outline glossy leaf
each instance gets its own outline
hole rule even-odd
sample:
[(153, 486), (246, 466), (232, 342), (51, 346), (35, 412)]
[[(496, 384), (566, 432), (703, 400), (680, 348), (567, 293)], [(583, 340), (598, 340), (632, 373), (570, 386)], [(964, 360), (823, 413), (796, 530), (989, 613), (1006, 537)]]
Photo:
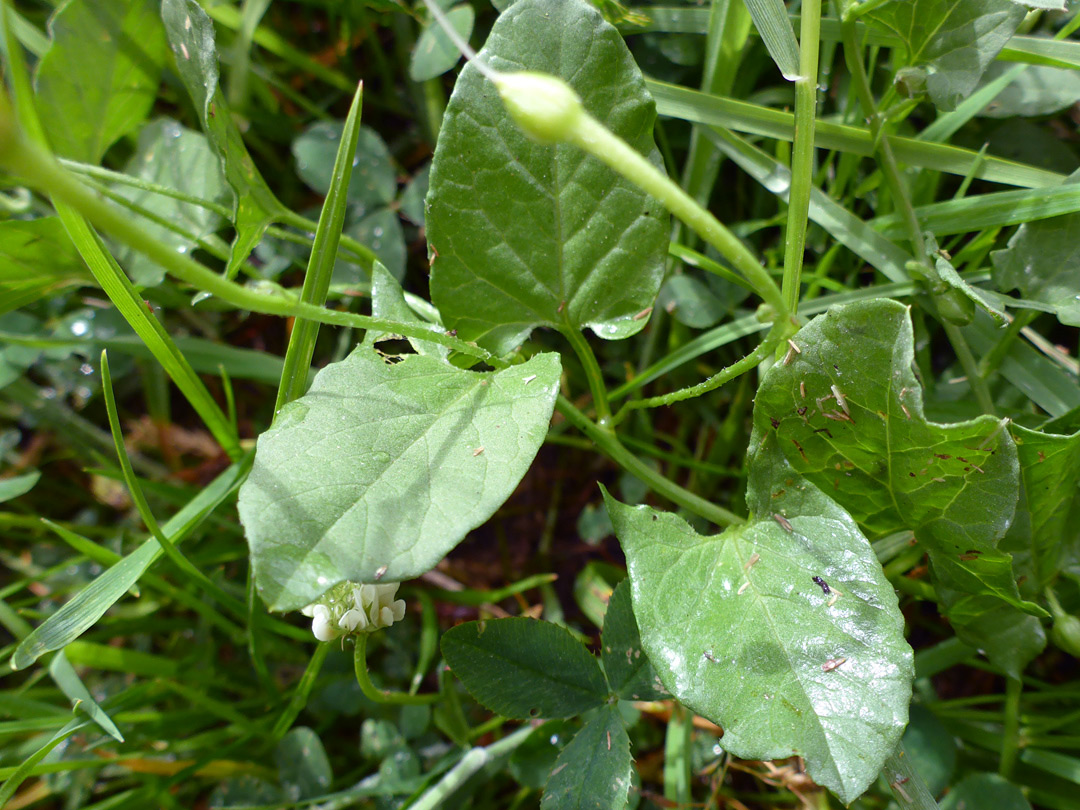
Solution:
[[(230, 198), (216, 158), (203, 134), (189, 129), (170, 119), (162, 118), (148, 125), (140, 132), (136, 152), (126, 165), (126, 173), (143, 180), (179, 190), (202, 199), (219, 202)], [(116, 191), (134, 203), (199, 238), (214, 233), (220, 226), (221, 217), (209, 209), (130, 186), (118, 186)], [(143, 255), (126, 248), (117, 257), (138, 286), (153, 286), (161, 282), (166, 272)], [(145, 221), (139, 225), (160, 242), (182, 253), (190, 252), (197, 244), (187, 237), (156, 223)]]
[[(420, 82), (435, 78), (452, 69), (461, 58), (460, 52), (438, 23), (431, 21), (424, 27), (413, 49), (409, 67), (409, 76), (413, 81)], [(475, 20), (475, 13), (471, 5), (463, 4), (455, 7), (446, 13), (447, 21), (466, 43), (472, 32)]]
[[(413, 323), (425, 326), (434, 332), (443, 331), (439, 325), (425, 322), (415, 314), (406, 302), (400, 284), (388, 270), (377, 262), (373, 267), (371, 281), (372, 316), (401, 323)], [(445, 359), (449, 353), (447, 347), (425, 341), (409, 338), (408, 342), (416, 353)], [(364, 343), (370, 346), (381, 340), (391, 339), (395, 336), (370, 330), (366, 333)]]
[[(403, 230), (397, 212), (388, 207), (379, 207), (358, 221), (346, 227), (345, 234), (370, 248), (376, 254), (378, 261), (388, 269), (395, 278), (404, 279), (407, 255)], [(348, 284), (366, 280), (367, 274), (352, 261), (339, 261), (334, 272), (334, 282)]]
[(286, 211), (267, 185), (247, 150), (218, 83), (219, 71), (213, 23), (195, 0), (161, 0), (161, 15), (175, 59), (176, 68), (200, 117), (205, 132), (220, 161), (227, 181), (235, 193), (234, 222), (236, 235), (226, 273), (231, 277), (259, 241), (268, 226)]
[(65, 157), (96, 164), (115, 141), (136, 128), (148, 114), (154, 101), (166, 56), (165, 39), (156, 0), (71, 0), (61, 6), (50, 22), (52, 44), (39, 63), (36, 76), (36, 102), (42, 124), (56, 152)]
[(611, 705), (600, 709), (575, 736), (559, 756), (548, 780), (541, 802), (541, 810), (622, 810), (626, 807), (631, 783), (631, 766), (630, 743), (617, 706)]
[(703, 329), (711, 327), (719, 323), (731, 308), (701, 281), (689, 275), (677, 275), (666, 280), (660, 292), (657, 303), (661, 306), (679, 322), (692, 328)]
[(560, 371), (558, 355), (548, 353), (494, 374), (463, 371), (430, 356), (411, 355), (391, 364), (367, 347), (359, 347), (347, 358), (320, 371), (307, 394), (281, 410), (273, 426), (259, 437), (254, 467), (240, 494), (239, 511), (248, 536), (259, 594), (274, 611), (302, 608), (341, 580), (396, 582), (427, 572), (471, 530), (488, 519), (513, 490), (530, 465), (545, 436), (553, 408)]
[(490, 710), (505, 717), (520, 719), (569, 717), (602, 705), (610, 693), (596, 658), (565, 627), (524, 617), (464, 623), (444, 633), (441, 643), (441, 651), (451, 669), (476, 699)]
[(885, 30), (900, 39), (907, 50), (908, 64), (928, 68), (927, 89), (935, 104), (945, 109), (951, 109), (974, 90), (984, 72), (1015, 32), (1025, 14), (1024, 9), (1011, 0), (892, 0), (863, 15), (862, 19)]
[[(653, 304), (662, 278), (667, 242), (667, 214), (661, 205), (598, 161), (569, 145), (548, 146), (528, 139), (512, 121), (489, 82), (472, 64), (464, 66), (447, 109), (431, 170), (426, 223), (433, 259), (430, 291), (447, 327), (501, 354), (517, 347), (537, 325), (573, 331), (588, 326), (603, 338), (618, 339), (638, 332), (647, 321), (639, 315)], [(652, 137), (655, 112), (639, 71), (620, 36), (585, 0), (519, 0), (497, 19), (481, 56), (500, 71), (531, 70), (556, 74), (572, 84), (590, 113), (660, 165)]]
[[(370, 128), (360, 127), (348, 193), (349, 202), (371, 208), (385, 205), (393, 200), (397, 189), (396, 174), (388, 148), (382, 138)], [(298, 175), (310, 188), (324, 195), (329, 192), (336, 156), (344, 126), (343, 121), (317, 122), (309, 127), (293, 142), (292, 149)]]
[[(1023, 298), (1049, 305), (1062, 323), (1071, 326), (1080, 326), (1080, 244), (1075, 237), (1080, 224), (1080, 212), (1022, 224), (1009, 240), (1007, 248), (991, 253), (994, 283), (1003, 291), (1018, 289)], [(1072, 175), (1069, 182), (1077, 182), (1080, 177)]]
[[(1015, 116), (1040, 116), (1053, 114), (1071, 106), (1080, 99), (1080, 76), (1076, 71), (1038, 65), (1027, 65), (993, 100), (980, 114), (985, 117), (1004, 118)], [(986, 72), (985, 80), (992, 80), (1010, 69), (1005, 63), (995, 62)]]
[(622, 699), (633, 700), (662, 700), (669, 696), (656, 674), (642, 648), (638, 627), (633, 613), (630, 583), (625, 579), (612, 591), (604, 618), (601, 646), (604, 671), (612, 690)]
[(1012, 520), (1018, 495), (1019, 471), (1015, 446), (1003, 423), (989, 416), (950, 425), (933, 424), (924, 417), (921, 387), (913, 370), (913, 335), (908, 309), (894, 301), (876, 299), (835, 307), (810, 322), (793, 339), (800, 348), (789, 363), (778, 363), (764, 375), (755, 402), (754, 421), (758, 431), (774, 432), (786, 457), (795, 469), (830, 495), (875, 537), (910, 528), (929, 551), (935, 575), (944, 586), (966, 594), (989, 594), (1019, 609), (1041, 616), (1042, 610), (1020, 598), (1012, 573), (1011, 557), (995, 548)]
[(737, 756), (750, 759), (777, 759), (797, 754), (805, 758), (810, 776), (849, 803), (867, 788), (895, 748), (906, 723), (913, 668), (896, 596), (868, 543), (850, 516), (814, 485), (798, 476), (785, 462), (767, 434), (751, 463), (750, 502), (753, 518), (714, 536), (701, 536), (679, 517), (643, 506), (630, 508), (607, 496), (607, 506), (626, 556), (642, 643), (666, 688), (690, 709), (724, 727), (723, 748)]

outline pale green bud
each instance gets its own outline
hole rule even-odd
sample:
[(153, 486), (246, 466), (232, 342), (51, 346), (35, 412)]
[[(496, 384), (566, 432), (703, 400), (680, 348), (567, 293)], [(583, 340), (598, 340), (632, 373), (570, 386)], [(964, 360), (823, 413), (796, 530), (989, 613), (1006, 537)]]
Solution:
[(501, 97), (511, 117), (528, 136), (542, 143), (556, 143), (566, 141), (585, 114), (581, 99), (575, 91), (562, 80), (552, 75), (530, 72), (517, 72), (498, 75), (494, 80)]

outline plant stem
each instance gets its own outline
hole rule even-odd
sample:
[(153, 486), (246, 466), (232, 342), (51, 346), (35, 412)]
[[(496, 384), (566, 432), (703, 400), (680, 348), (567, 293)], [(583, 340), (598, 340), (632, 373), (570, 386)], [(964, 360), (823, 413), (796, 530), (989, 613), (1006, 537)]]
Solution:
[[(365, 329), (375, 329), (435, 343), (483, 360), (496, 368), (505, 368), (508, 364), (476, 345), (439, 332), (434, 332), (416, 324), (399, 323), (348, 312), (330, 310), (297, 300), (284, 292), (255, 290), (232, 282), (191, 259), (165, 247), (112, 207), (104, 204), (68, 172), (57, 165), (50, 156), (16, 136), (0, 140), (0, 164), (21, 177), (30, 185), (69, 205), (94, 225), (152, 259), (175, 277), (240, 309), (266, 314), (304, 318), (321, 323)], [(11, 123), (0, 120), (0, 128)]]
[(985, 380), (980, 374), (978, 365), (959, 327), (943, 319), (941, 324), (950, 343), (967, 377), (967, 381), (981, 410), (985, 413), (995, 416), (995, 407)]
[(779, 288), (773, 279), (744, 244), (712, 215), (648, 160), (590, 115), (583, 113), (568, 137), (568, 141), (583, 149), (662, 202), (671, 212), (694, 230), (703, 239), (719, 251), (748, 281), (756, 292), (773, 310), (776, 320), (788, 320), (790, 313)]
[(354, 668), (357, 681), (362, 693), (369, 699), (378, 704), (403, 705), (424, 705), (436, 702), (441, 698), (441, 693), (416, 694), (378, 689), (370, 680), (366, 657), (367, 644), (369, 633), (360, 633), (355, 637), (354, 660)]
[(719, 387), (756, 367), (772, 353), (790, 331), (787, 321), (776, 321), (765, 339), (749, 354), (740, 360), (725, 368), (699, 384), (663, 395), (626, 402), (613, 419), (613, 424), (619, 424), (632, 410), (665, 406), (706, 393)]
[(900, 742), (893, 753), (886, 759), (883, 771), (901, 810), (937, 810), (938, 806), (922, 778), (912, 767), (911, 761)]
[(1022, 681), (1018, 678), (1007, 675), (1004, 708), (1005, 717), (1002, 732), (1002, 742), (998, 770), (999, 774), (1007, 779), (1011, 778), (1016, 761), (1020, 745), (1019, 734), (1020, 710), (1020, 700), (1023, 688)]
[(593, 400), (598, 422), (601, 426), (605, 426), (611, 421), (611, 412), (606, 387), (603, 380), (602, 372), (595, 355), (583, 333), (569, 326), (563, 333), (575, 351), (582, 364)]
[(782, 289), (784, 301), (792, 314), (797, 311), (800, 289), (800, 281), (808, 220), (809, 203), (813, 184), (813, 170), (820, 30), (821, 0), (804, 0), (801, 9), (800, 48), (800, 76), (795, 82), (796, 95), (794, 118), (794, 146), (791, 164), (791, 185), (789, 195)]
[(506, 737), (484, 748), (472, 748), (436, 783), (429, 788), (410, 806), (410, 810), (434, 810), (439, 807), (471, 777), (493, 761), (509, 754), (524, 742), (536, 730), (532, 726), (526, 725), (513, 732)]
[(296, 718), (306, 705), (324, 662), (332, 646), (330, 643), (320, 643), (316, 648), (286, 708), (278, 718), (270, 732), (270, 738), (275, 742), (279, 741), (289, 730)]
[(669, 480), (639, 459), (623, 446), (613, 431), (600, 426), (589, 419), (567, 399), (560, 395), (556, 403), (556, 409), (596, 444), (603, 453), (626, 471), (637, 477), (654, 491), (692, 512), (720, 526), (726, 526), (744, 523), (745, 519), (722, 507), (712, 503)]

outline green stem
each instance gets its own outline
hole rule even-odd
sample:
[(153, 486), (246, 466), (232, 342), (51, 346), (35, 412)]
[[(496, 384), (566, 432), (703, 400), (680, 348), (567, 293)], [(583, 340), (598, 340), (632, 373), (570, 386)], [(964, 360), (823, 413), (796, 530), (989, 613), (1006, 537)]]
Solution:
[(582, 364), (593, 400), (598, 422), (601, 426), (605, 426), (611, 421), (611, 412), (606, 388), (598, 361), (583, 333), (569, 326), (563, 333), (570, 343)]
[(978, 365), (959, 327), (942, 319), (941, 324), (965, 373), (969, 385), (981, 410), (985, 413), (995, 416), (995, 408), (991, 394), (985, 380), (980, 374)]
[[(71, 206), (94, 225), (152, 259), (175, 277), (240, 309), (272, 315), (304, 318), (321, 323), (365, 329), (375, 329), (435, 343), (483, 360), (496, 368), (504, 368), (508, 364), (475, 345), (439, 332), (433, 332), (417, 324), (399, 323), (348, 312), (330, 310), (300, 301), (282, 292), (256, 290), (232, 282), (191, 259), (163, 246), (111, 206), (105, 205), (68, 172), (58, 166), (50, 156), (16, 136), (5, 139), (0, 136), (0, 164), (25, 179), (28, 184)], [(0, 110), (0, 130), (9, 125)]]
[(796, 86), (794, 144), (791, 166), (791, 186), (789, 194), (782, 291), (785, 303), (792, 314), (797, 311), (808, 220), (809, 203), (813, 184), (813, 170), (821, 7), (821, 0), (804, 0), (801, 9), (800, 48), (800, 77), (794, 82)]
[(756, 292), (773, 310), (776, 320), (788, 320), (790, 313), (779, 287), (757, 259), (736, 236), (646, 158), (588, 114), (583, 113), (568, 134), (567, 140), (597, 158), (648, 193), (660, 200), (670, 212), (684, 222), (731, 263), (748, 281)]
[(938, 806), (919, 773), (914, 770), (901, 742), (892, 754), (886, 759), (883, 771), (901, 810), (937, 810)]
[(982, 358), (978, 364), (978, 373), (984, 380), (996, 371), (1015, 343), (1023, 328), (1029, 325), (1040, 314), (1034, 310), (1022, 310), (1016, 313), (1005, 332), (998, 341)]
[(369, 675), (366, 656), (369, 633), (360, 633), (355, 637), (354, 660), (355, 675), (359, 686), (363, 694), (369, 699), (378, 704), (405, 705), (425, 705), (437, 702), (440, 698), (440, 693), (414, 694), (378, 689), (371, 681)]
[(613, 432), (600, 426), (589, 419), (568, 400), (560, 394), (556, 403), (557, 410), (569, 421), (593, 441), (605, 455), (625, 470), (638, 478), (654, 491), (678, 505), (718, 525), (725, 526), (744, 523), (745, 519), (722, 507), (712, 503), (669, 480), (639, 459), (624, 447)]
[(787, 321), (776, 321), (767, 336), (751, 353), (735, 363), (725, 368), (699, 384), (663, 395), (626, 402), (613, 419), (613, 424), (619, 424), (632, 410), (665, 406), (687, 399), (699, 396), (717, 388), (753, 369), (769, 356), (779, 346), (786, 335), (791, 332)]
[(1002, 739), (998, 770), (999, 774), (1007, 779), (1011, 778), (1018, 754), (1020, 745), (1019, 734), (1020, 710), (1020, 701), (1023, 688), (1022, 681), (1018, 678), (1007, 676), (1004, 709), (1005, 716), (1002, 731)]
[(509, 754), (524, 742), (536, 729), (530, 725), (525, 725), (503, 739), (483, 748), (472, 748), (436, 783), (429, 788), (410, 806), (410, 810), (433, 810), (443, 806), (447, 799), (454, 793), (469, 779), (487, 765)]
[(332, 647), (331, 643), (320, 643), (316, 648), (287, 705), (283, 711), (278, 717), (270, 733), (271, 740), (277, 742), (288, 732), (296, 718), (306, 705), (322, 667), (329, 652)]

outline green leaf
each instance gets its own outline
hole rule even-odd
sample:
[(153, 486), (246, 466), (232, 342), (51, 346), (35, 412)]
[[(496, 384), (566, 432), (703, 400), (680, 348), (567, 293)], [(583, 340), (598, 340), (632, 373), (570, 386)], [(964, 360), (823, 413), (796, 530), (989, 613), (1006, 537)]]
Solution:
[[(402, 289), (396, 278), (381, 264), (376, 263), (373, 267), (371, 281), (372, 317), (403, 323), (415, 323), (436, 332), (443, 331), (439, 325), (428, 323), (419, 318), (407, 304)], [(450, 354), (447, 347), (409, 337), (408, 342), (416, 353), (445, 359)], [(377, 342), (395, 337), (369, 329), (365, 336), (364, 345), (373, 346)]]
[(1000, 775), (991, 773), (977, 773), (967, 776), (950, 790), (940, 803), (941, 810), (967, 810), (967, 808), (978, 808), (982, 810), (1031, 810), (1031, 805), (1020, 788)]
[[(1019, 679), (1027, 665), (1046, 648), (1046, 633), (1039, 618), (1021, 612), (992, 593), (967, 593), (948, 587), (939, 576), (935, 586), (943, 609), (959, 638), (978, 649), (992, 662), (1012, 677)], [(1012, 565), (1003, 565), (1000, 576), (1015, 581), (1017, 572)], [(939, 570), (936, 566), (933, 573), (938, 576)]]
[(36, 76), (37, 104), (42, 123), (56, 152), (65, 157), (96, 164), (115, 141), (136, 128), (148, 114), (154, 101), (166, 55), (164, 34), (155, 0), (71, 0), (61, 6), (50, 22), (52, 44), (39, 63)]
[[(163, 118), (151, 123), (140, 132), (136, 152), (126, 165), (126, 173), (146, 181), (176, 189), (199, 198), (219, 202), (230, 197), (217, 160), (204, 135), (186, 128), (171, 119)], [(219, 229), (221, 217), (209, 209), (131, 186), (117, 186), (117, 192), (134, 203), (178, 226), (197, 237), (208, 236)], [(164, 277), (165, 271), (141, 253), (125, 248), (118, 256), (136, 284), (143, 286), (156, 286)], [(187, 253), (195, 247), (195, 241), (153, 222), (142, 222), (140, 226), (162, 243), (182, 253)]]
[(1041, 591), (1059, 571), (1063, 547), (1068, 530), (1076, 525), (1070, 518), (1077, 495), (1077, 482), (1080, 478), (1080, 431), (1068, 436), (1044, 433), (1013, 425), (1010, 429), (1017, 446), (1022, 479), (1021, 495), (1016, 518), (1002, 544), (1031, 571), (1034, 591)]
[(928, 67), (927, 88), (934, 103), (944, 109), (952, 109), (976, 88), (984, 72), (1015, 32), (1025, 14), (1024, 9), (1010, 0), (893, 0), (861, 16), (869, 23), (879, 26), (900, 39), (906, 48), (908, 65)]
[[(1080, 224), (1080, 212), (1026, 223), (1020, 226), (1010, 239), (1006, 249), (991, 252), (994, 284), (1003, 291), (1018, 289), (1024, 298), (1051, 306), (1062, 323), (1071, 326), (1080, 326), (1080, 245), (1075, 237)], [(1070, 184), (1080, 181), (1080, 175), (1073, 174), (1069, 179)]]
[(39, 471), (34, 471), (26, 474), (0, 479), (0, 503), (14, 499), (31, 491), (38, 481), (41, 475)]
[(966, 594), (988, 593), (1025, 612), (1042, 615), (1041, 609), (1020, 599), (1012, 573), (1011, 557), (995, 548), (1011, 522), (1018, 496), (1019, 470), (1014, 443), (1001, 422), (989, 416), (950, 425), (931, 424), (923, 414), (921, 387), (913, 370), (913, 333), (907, 308), (894, 301), (875, 299), (835, 307), (813, 320), (793, 338), (801, 350), (788, 364), (776, 364), (764, 376), (755, 401), (754, 421), (759, 432), (774, 431), (790, 464), (837, 501), (875, 537), (910, 528), (927, 548), (940, 584)]
[(293, 803), (327, 794), (333, 779), (330, 763), (320, 737), (310, 728), (301, 726), (291, 729), (278, 744), (275, 753), (279, 779), (285, 792), (285, 798)]
[(544, 788), (560, 753), (578, 729), (576, 724), (567, 720), (551, 720), (536, 727), (523, 744), (515, 749), (508, 763), (508, 770), (515, 780), (524, 787), (540, 790)]
[(554, 405), (560, 370), (558, 354), (538, 354), (526, 363), (493, 373), (465, 372), (430, 356), (411, 355), (391, 364), (363, 345), (344, 360), (320, 371), (308, 393), (281, 410), (273, 426), (259, 438), (254, 467), (240, 494), (239, 510), (249, 541), (259, 594), (274, 611), (304, 607), (341, 580), (394, 582), (417, 576), (430, 569), (471, 530), (488, 519), (513, 490), (527, 470), (545, 436)]
[(89, 276), (58, 216), (29, 220), (0, 220), (0, 283), (5, 284), (37, 278), (50, 281), (89, 280)]
[(605, 615), (601, 642), (604, 671), (611, 688), (620, 698), (630, 700), (662, 700), (669, 696), (643, 652), (637, 623), (633, 613), (630, 583), (624, 579), (615, 589), (610, 597)]
[(809, 774), (847, 803), (860, 795), (875, 778), (902, 735), (911, 695), (912, 654), (903, 636), (903, 622), (895, 594), (868, 543), (849, 515), (812, 484), (799, 477), (783, 460), (772, 437), (765, 436), (768, 446), (751, 460), (750, 502), (754, 514), (750, 521), (713, 536), (701, 536), (679, 517), (643, 506), (627, 507), (604, 493), (616, 533), (626, 553), (634, 607), (644, 647), (666, 688), (692, 710), (724, 727), (724, 749), (746, 759), (777, 759), (797, 754), (805, 758)]
[(541, 802), (541, 810), (622, 810), (626, 807), (631, 783), (631, 767), (630, 743), (617, 706), (611, 705), (602, 708), (590, 719), (560, 754), (548, 780)]
[[(453, 68), (458, 62), (462, 55), (438, 23), (431, 21), (424, 28), (413, 49), (409, 67), (409, 74), (412, 81), (421, 82), (440, 76)], [(464, 4), (455, 7), (446, 13), (447, 20), (455, 31), (467, 42), (472, 33), (475, 19), (475, 13), (472, 6)]]
[[(381, 262), (397, 280), (404, 278), (407, 257), (404, 234), (397, 212), (387, 207), (380, 207), (345, 229), (345, 234), (370, 248)], [(368, 275), (352, 261), (339, 261), (335, 268), (334, 283), (350, 284), (366, 280)]]
[[(1028, 65), (980, 112), (981, 116), (995, 118), (1007, 118), (1015, 116), (1040, 116), (1053, 114), (1070, 107), (1080, 99), (1080, 76), (1076, 71), (1037, 65)], [(984, 79), (987, 83), (1002, 75), (1010, 68), (1003, 63), (995, 62), (986, 72)]]
[[(471, 63), (463, 68), (446, 112), (432, 166), (426, 223), (433, 259), (431, 285), (433, 301), (443, 314), (446, 326), (500, 354), (514, 349), (539, 325), (574, 331), (587, 326), (605, 339), (619, 339), (640, 331), (646, 320), (636, 316), (652, 305), (661, 282), (668, 237), (667, 214), (661, 205), (592, 157), (569, 145), (547, 146), (528, 139), (514, 124), (488, 81)], [(554, 74), (569, 82), (595, 117), (660, 166), (652, 135), (655, 112), (639, 71), (618, 33), (584, 0), (519, 0), (497, 19), (480, 58), (502, 71), (529, 70)]]
[(161, 0), (161, 14), (175, 58), (176, 69), (191, 98), (210, 143), (219, 158), (227, 181), (235, 193), (234, 222), (236, 235), (227, 269), (227, 276), (232, 277), (260, 239), (268, 226), (288, 213), (267, 185), (248, 152), (218, 84), (219, 72), (213, 23), (195, 0)]
[[(367, 208), (385, 206), (393, 200), (397, 189), (396, 174), (388, 148), (382, 138), (370, 128), (361, 126), (359, 130), (352, 171), (347, 197), (350, 203), (359, 204)], [(344, 128), (344, 121), (324, 121), (311, 125), (293, 142), (292, 149), (298, 174), (305, 184), (321, 194), (327, 194), (330, 189), (336, 155)]]
[(567, 630), (559, 625), (527, 618), (509, 618), (465, 623), (444, 633), (441, 643), (442, 654), (454, 673), (477, 700), (490, 710), (505, 717), (520, 719), (569, 717), (602, 705), (610, 692), (596, 658)]
[(679, 322), (693, 328), (702, 329), (714, 326), (727, 314), (730, 308), (700, 280), (688, 275), (679, 275), (668, 278), (662, 287), (656, 305), (661, 306)]

